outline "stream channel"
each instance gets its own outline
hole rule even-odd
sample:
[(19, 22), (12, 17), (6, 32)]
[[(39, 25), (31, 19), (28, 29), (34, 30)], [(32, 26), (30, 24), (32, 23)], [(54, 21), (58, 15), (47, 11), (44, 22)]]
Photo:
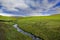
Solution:
[(17, 29), (18, 33), (19, 32), (32, 38), (32, 40), (43, 40), (39, 37), (35, 36), (35, 35), (22, 30), (22, 29), (18, 27), (18, 24), (14, 24), (13, 27)]

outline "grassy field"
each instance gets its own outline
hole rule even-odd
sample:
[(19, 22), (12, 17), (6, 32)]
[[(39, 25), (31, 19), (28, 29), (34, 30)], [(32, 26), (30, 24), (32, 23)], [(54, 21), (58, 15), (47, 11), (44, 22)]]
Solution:
[[(13, 23), (15, 20), (15, 18), (11, 17), (0, 16), (0, 40), (33, 40), (28, 36), (23, 34), (17, 31), (13, 26), (14, 23)], [(8, 21), (9, 21), (9, 22), (8, 23)]]
[(32, 40), (29, 36), (22, 34), (16, 30), (13, 26), (13, 24), (17, 23), (21, 29), (23, 29), (25, 31), (33, 34), (44, 39), (45, 40), (60, 40), (60, 15), (53, 15), (51, 16), (39, 16), (25, 17), (16, 17), (18, 18), (12, 17), (0, 16), (0, 40)]
[(41, 17), (37, 16), (33, 17), (34, 16), (30, 17), (25, 17), (17, 18), (17, 23), (18, 23), (20, 28), (35, 35), (44, 39), (45, 40), (60, 40), (60, 16), (56, 15), (51, 15), (53, 16), (39, 16)]

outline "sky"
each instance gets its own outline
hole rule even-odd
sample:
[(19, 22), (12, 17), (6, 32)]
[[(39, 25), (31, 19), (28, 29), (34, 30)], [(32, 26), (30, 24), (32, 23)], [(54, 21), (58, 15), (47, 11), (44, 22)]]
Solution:
[(0, 0), (0, 15), (5, 16), (47, 16), (52, 14), (56, 14), (60, 13), (60, 0)]

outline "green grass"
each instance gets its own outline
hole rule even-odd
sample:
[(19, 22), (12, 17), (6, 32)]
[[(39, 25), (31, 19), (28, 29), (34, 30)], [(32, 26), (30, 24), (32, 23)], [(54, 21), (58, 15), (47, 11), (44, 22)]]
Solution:
[(29, 36), (25, 35), (22, 34), (15, 29), (12, 25), (3, 23), (4, 22), (0, 22), (0, 40), (32, 40)]
[(16, 19), (19, 20), (17, 22), (19, 25), (19, 27), (26, 31), (31, 33), (44, 39), (45, 40), (60, 40), (60, 16), (55, 16), (51, 15), (53, 16), (42, 16), (38, 17), (40, 16), (30, 17), (24, 17)]
[[(18, 23), (19, 27), (24, 30), (35, 35), (44, 39), (45, 40), (60, 40), (60, 15), (52, 15), (50, 16), (39, 16), (25, 17), (17, 17), (17, 19), (14, 17), (12, 17), (0, 16), (0, 20), (2, 20), (6, 21), (6, 22), (2, 22), (0, 21), (0, 40), (32, 40), (29, 36), (19, 33), (21, 32), (17, 32), (17, 30), (12, 26), (14, 23)], [(8, 21), (12, 21), (11, 22), (7, 22)], [(16, 20), (17, 20), (17, 21), (16, 22)]]
[[(32, 38), (19, 32), (13, 27), (13, 25), (16, 20), (14, 17), (12, 17), (0, 16), (0, 20), (3, 20), (1, 21), (0, 22), (0, 40), (32, 40)], [(5, 21), (5, 22), (4, 23), (4, 21)], [(8, 22), (9, 21), (11, 22)]]
[(10, 17), (4, 16), (0, 16), (0, 20), (16, 20), (16, 18), (14, 17)]

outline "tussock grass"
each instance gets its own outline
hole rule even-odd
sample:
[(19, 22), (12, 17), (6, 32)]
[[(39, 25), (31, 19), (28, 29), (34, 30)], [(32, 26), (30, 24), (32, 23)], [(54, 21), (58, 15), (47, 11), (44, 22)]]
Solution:
[(30, 37), (19, 32), (13, 27), (13, 23), (14, 25), (16, 20), (14, 17), (10, 17), (0, 16), (0, 40), (32, 40), (32, 38), (30, 38)]
[(41, 17), (37, 16), (35, 17), (30, 17), (18, 18), (17, 21), (18, 25), (19, 23), (19, 27), (26, 31), (36, 35), (37, 36), (38, 36), (44, 39), (45, 40), (60, 40), (60, 16), (39, 16)]

